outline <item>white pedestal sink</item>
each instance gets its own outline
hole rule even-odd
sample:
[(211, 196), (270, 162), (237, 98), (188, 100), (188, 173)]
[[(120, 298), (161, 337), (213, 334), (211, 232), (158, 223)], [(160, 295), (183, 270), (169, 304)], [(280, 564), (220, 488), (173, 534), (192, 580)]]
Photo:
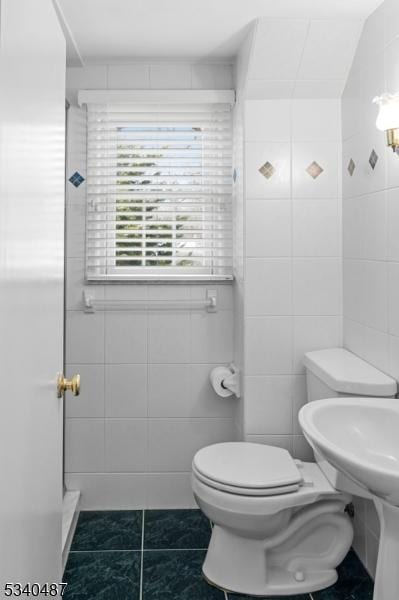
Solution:
[(374, 600), (398, 600), (399, 594), (399, 399), (350, 397), (325, 399), (309, 403), (302, 408), (299, 414), (300, 424), (306, 437), (315, 450), (330, 464), (359, 486), (365, 493), (365, 497), (373, 497), (381, 523), (380, 543), (374, 593)]

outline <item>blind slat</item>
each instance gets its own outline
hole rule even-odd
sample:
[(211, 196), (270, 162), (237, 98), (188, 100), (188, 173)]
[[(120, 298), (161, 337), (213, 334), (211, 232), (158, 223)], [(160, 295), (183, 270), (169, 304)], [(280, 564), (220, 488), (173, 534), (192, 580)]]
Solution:
[(86, 247), (86, 273), (88, 279), (119, 279), (147, 275), (161, 278), (167, 274), (229, 279), (232, 272), (232, 212), (231, 207), (232, 187), (231, 172), (232, 160), (231, 105), (214, 104), (194, 105), (102, 105), (88, 104), (88, 111)]

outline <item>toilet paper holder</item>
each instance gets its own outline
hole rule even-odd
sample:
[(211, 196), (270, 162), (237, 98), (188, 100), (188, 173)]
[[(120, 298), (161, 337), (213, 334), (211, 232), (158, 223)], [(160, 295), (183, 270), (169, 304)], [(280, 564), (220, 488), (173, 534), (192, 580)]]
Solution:
[(226, 397), (234, 395), (238, 398), (240, 397), (240, 376), (239, 371), (235, 365), (232, 363), (227, 367), (217, 367), (211, 371), (210, 377), (211, 383), (215, 391), (219, 396)]

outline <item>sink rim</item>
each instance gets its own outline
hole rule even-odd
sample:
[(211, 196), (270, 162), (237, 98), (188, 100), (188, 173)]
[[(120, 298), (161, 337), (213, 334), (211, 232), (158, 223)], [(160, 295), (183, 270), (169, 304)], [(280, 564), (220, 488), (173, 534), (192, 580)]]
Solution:
[(316, 447), (320, 446), (320, 451), (330, 452), (336, 459), (339, 464), (341, 460), (351, 464), (356, 468), (361, 468), (369, 473), (372, 472), (392, 478), (399, 479), (399, 469), (397, 470), (378, 466), (374, 463), (361, 458), (356, 453), (333, 442), (322, 433), (314, 423), (313, 416), (318, 412), (324, 409), (330, 409), (336, 406), (353, 406), (357, 407), (366, 406), (377, 408), (393, 410), (399, 415), (399, 398), (363, 397), (353, 396), (355, 397), (335, 398), (330, 398), (312, 401), (304, 405), (300, 410), (298, 416), (300, 425), (305, 434), (309, 437)]

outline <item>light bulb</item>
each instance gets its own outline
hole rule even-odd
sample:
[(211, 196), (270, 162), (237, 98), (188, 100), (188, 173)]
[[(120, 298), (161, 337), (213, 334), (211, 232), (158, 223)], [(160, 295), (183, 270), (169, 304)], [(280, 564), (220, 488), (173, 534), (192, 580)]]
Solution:
[(379, 113), (377, 118), (376, 125), (379, 130), (384, 131), (395, 129), (399, 129), (399, 94), (392, 95), (390, 94), (384, 94), (373, 99), (373, 102), (379, 105)]

